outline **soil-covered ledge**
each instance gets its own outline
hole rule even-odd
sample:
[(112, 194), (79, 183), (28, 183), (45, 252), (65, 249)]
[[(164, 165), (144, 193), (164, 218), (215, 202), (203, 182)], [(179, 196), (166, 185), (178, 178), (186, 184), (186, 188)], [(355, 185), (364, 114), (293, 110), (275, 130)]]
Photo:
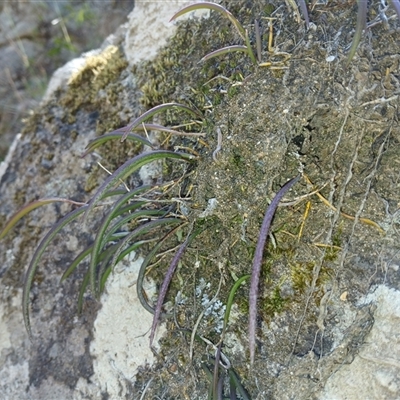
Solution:
[[(223, 17), (212, 14), (210, 19), (181, 22), (177, 34), (153, 61), (130, 65), (121, 49), (109, 47), (89, 62), (68, 87), (57, 92), (30, 121), (1, 184), (1, 215), (5, 218), (30, 199), (54, 195), (84, 200), (106, 175), (96, 167), (95, 158), (80, 160), (78, 156), (91, 137), (125, 125), (146, 108), (172, 101), (193, 105), (205, 113), (205, 140), (171, 139), (168, 145), (189, 148), (201, 155), (180, 194), (187, 197), (182, 213), (204, 229), (187, 250), (171, 286), (168, 298), (176, 317), (168, 322), (153, 366), (139, 366), (129, 362), (146, 342), (134, 342), (122, 349), (119, 342), (104, 348), (109, 361), (109, 375), (100, 375), (99, 362), (101, 351), (94, 326), (100, 328), (101, 305), (88, 295), (83, 314), (77, 318), (75, 302), (82, 275), (60, 285), (58, 281), (67, 263), (90, 236), (80, 225), (65, 233), (43, 259), (32, 293), (32, 316), (36, 339), (31, 345), (21, 326), (20, 289), (24, 270), (39, 238), (66, 210), (65, 205), (31, 213), (0, 245), (3, 317), (7, 341), (2, 344), (1, 375), (29, 385), (30, 398), (43, 398), (51, 389), (85, 398), (101, 395), (116, 398), (139, 398), (146, 389), (146, 397), (159, 396), (172, 399), (206, 398), (211, 384), (206, 372), (213, 369), (214, 349), (200, 340), (193, 343), (193, 360), (190, 356), (190, 335), (208, 300), (214, 296), (223, 277), (217, 302), (207, 309), (196, 333), (216, 345), (220, 337), (223, 308), (235, 279), (249, 273), (263, 215), (272, 197), (286, 181), (302, 172), (302, 177), (278, 209), (264, 257), (258, 315), (256, 361), (250, 369), (248, 347), (248, 282), (237, 293), (223, 349), (237, 377), (253, 399), (394, 398), (400, 391), (398, 362), (400, 347), (397, 341), (400, 304), (398, 210), (400, 202), (398, 156), (399, 137), (398, 115), (399, 77), (398, 32), (374, 26), (369, 41), (364, 41), (351, 65), (345, 68), (345, 47), (351, 42), (355, 13), (334, 4), (311, 13), (314, 26), (307, 32), (293, 20), (290, 11), (282, 7), (275, 23), (275, 51), (289, 55), (283, 64), (280, 57), (272, 58), (272, 67), (254, 67), (243, 54), (234, 54), (199, 65), (198, 60), (208, 52), (240, 40)], [(250, 28), (256, 17), (261, 20), (267, 43), (267, 17), (271, 10), (256, 2), (250, 10), (244, 1), (228, 7), (238, 20)], [(102, 160), (111, 171), (140, 149), (111, 147), (101, 152)], [(173, 253), (169, 252), (150, 275), (159, 285)], [(136, 291), (134, 287), (109, 285), (109, 297)], [(118, 335), (130, 330), (114, 322), (111, 306), (108, 319)], [(167, 116), (166, 123), (192, 125), (175, 114)], [(222, 150), (216, 154), (218, 128), (222, 135)], [(128, 306), (121, 313), (129, 320), (131, 311)], [(97, 383), (99, 378), (110, 381), (108, 386)], [(223, 390), (228, 395), (228, 377)], [(4, 393), (18, 393), (3, 387)]]

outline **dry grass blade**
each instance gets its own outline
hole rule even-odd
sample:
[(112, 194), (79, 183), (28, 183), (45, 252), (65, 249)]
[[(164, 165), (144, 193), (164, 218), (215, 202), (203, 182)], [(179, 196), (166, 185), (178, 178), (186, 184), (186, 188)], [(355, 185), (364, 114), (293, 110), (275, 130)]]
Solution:
[(249, 336), (250, 358), (250, 364), (253, 365), (255, 353), (255, 337), (257, 313), (257, 304), (259, 280), (265, 244), (274, 215), (279, 203), (285, 194), (293, 185), (299, 181), (300, 177), (299, 175), (285, 184), (278, 192), (271, 202), (266, 211), (260, 231), (259, 237), (254, 255), (250, 289), (249, 300)]
[(200, 2), (195, 4), (190, 5), (177, 12), (171, 19), (171, 21), (184, 14), (193, 11), (200, 9), (208, 9), (213, 10), (219, 12), (230, 20), (237, 30), (239, 34), (246, 44), (246, 46), (231, 46), (220, 49), (208, 54), (199, 61), (207, 60), (216, 56), (228, 53), (234, 51), (242, 51), (247, 52), (251, 59), (254, 64), (257, 64), (257, 61), (252, 50), (248, 34), (247, 32), (236, 18), (225, 8), (220, 5), (214, 3), (206, 2)]
[(248, 53), (252, 61), (256, 66), (257, 64), (257, 60), (252, 49), (251, 45), (250, 40), (247, 29), (246, 28), (245, 35), (245, 41), (247, 49), (248, 49)]

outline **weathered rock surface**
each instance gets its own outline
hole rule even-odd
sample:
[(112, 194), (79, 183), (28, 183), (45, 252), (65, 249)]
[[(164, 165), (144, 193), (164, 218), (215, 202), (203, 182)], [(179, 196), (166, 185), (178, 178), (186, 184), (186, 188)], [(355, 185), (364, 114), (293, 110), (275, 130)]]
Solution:
[(102, 40), (116, 30), (126, 19), (133, 6), (133, 1), (82, 2), (66, 1), (61, 2), (47, 1), (4, 1), (0, 3), (0, 157), (2, 161), (16, 133), (20, 131), (22, 125), (21, 120), (28, 117), (32, 111), (37, 107), (43, 94), (49, 78), (54, 70), (65, 63), (69, 59), (100, 44)]
[[(89, 399), (100, 398), (125, 399), (157, 396), (172, 399), (206, 399), (210, 384), (202, 367), (212, 369), (214, 351), (200, 342), (193, 345), (194, 358), (190, 361), (188, 333), (203, 310), (205, 314), (197, 333), (217, 344), (224, 307), (234, 277), (248, 273), (266, 202), (283, 183), (301, 170), (314, 184), (303, 178), (287, 198), (301, 200), (278, 209), (273, 228), (276, 247), (270, 244), (266, 250), (259, 306), (258, 343), (255, 366), (249, 367), (247, 335), (247, 286), (239, 289), (223, 350), (243, 385), (255, 399), (395, 399), (400, 397), (400, 320), (399, 233), (400, 176), (398, 171), (400, 68), (397, 32), (374, 28), (371, 43), (363, 43), (353, 63), (345, 70), (343, 49), (352, 38), (348, 10), (322, 7), (312, 17), (317, 27), (305, 33), (286, 9), (277, 14), (282, 24), (274, 27), (277, 56), (272, 59), (274, 69), (253, 67), (241, 53), (202, 67), (196, 63), (206, 50), (240, 40), (232, 34), (228, 22), (212, 14), (210, 20), (184, 22), (167, 50), (156, 56), (172, 28), (165, 23), (182, 4), (137, 2), (128, 24), (106, 42), (103, 48), (75, 63), (81, 68), (67, 79), (62, 72), (55, 76), (45, 101), (28, 123), (0, 180), (0, 215), (3, 221), (25, 203), (37, 198), (55, 196), (86, 200), (107, 174), (96, 167), (98, 158), (112, 170), (137, 150), (131, 147), (119, 148), (83, 159), (78, 156), (94, 135), (123, 126), (141, 113), (141, 104), (152, 106), (171, 100), (195, 104), (207, 117), (207, 143), (185, 140), (172, 143), (196, 150), (201, 156), (187, 186), (194, 185), (187, 205), (190, 220), (205, 218), (213, 224), (191, 244), (173, 283), (171, 300), (178, 299), (175, 318), (165, 331), (158, 359), (148, 348), (147, 336), (152, 317), (139, 306), (134, 287), (139, 260), (129, 257), (110, 279), (99, 304), (88, 294), (82, 316), (76, 316), (76, 298), (84, 271), (59, 285), (59, 279), (66, 266), (91, 238), (88, 228), (78, 224), (66, 230), (44, 255), (31, 292), (31, 315), (34, 340), (30, 342), (24, 328), (21, 310), (21, 290), (25, 270), (40, 238), (71, 206), (48, 206), (28, 214), (0, 244), (0, 397), (7, 399)], [(241, 1), (231, 10), (243, 24), (250, 24), (266, 11), (257, 1), (251, 10)], [(222, 150), (213, 162), (217, 126), (223, 131)], [(216, 293), (221, 274), (225, 277), (215, 306), (206, 304)], [(148, 37), (155, 41), (154, 51), (149, 50)], [(211, 202), (217, 206), (201, 214)]]

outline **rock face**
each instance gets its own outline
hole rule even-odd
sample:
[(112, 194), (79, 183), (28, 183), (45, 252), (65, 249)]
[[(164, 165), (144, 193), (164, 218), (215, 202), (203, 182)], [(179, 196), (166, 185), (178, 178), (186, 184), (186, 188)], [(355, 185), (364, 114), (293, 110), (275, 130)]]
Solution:
[[(83, 231), (63, 242), (59, 255), (44, 262), (49, 269), (44, 268), (40, 286), (32, 290), (41, 298), (37, 306), (42, 311), (33, 319), (47, 321), (41, 327), (33, 323), (34, 339), (30, 342), (23, 326), (20, 304), (22, 295), (21, 282), (37, 241), (30, 242), (40, 232), (44, 232), (68, 209), (61, 206), (39, 210), (27, 218), (33, 231), (24, 237), (13, 234), (2, 245), (5, 250), (1, 273), (2, 300), (1, 311), (1, 398), (39, 399), (98, 398), (107, 395), (113, 398), (130, 397), (137, 369), (155, 359), (148, 345), (148, 331), (153, 317), (139, 305), (134, 285), (140, 260), (130, 262), (122, 272), (114, 277), (102, 301), (103, 306), (98, 314), (99, 307), (93, 302), (83, 319), (76, 317), (76, 298), (79, 282), (59, 286), (60, 272), (66, 260), (86, 242), (88, 233)], [(90, 139), (94, 138), (99, 117), (99, 111), (78, 111), (74, 117), (68, 108), (57, 104), (60, 98), (56, 93), (88, 73), (90, 78), (95, 67), (102, 77), (101, 85), (103, 89), (99, 100), (107, 101), (108, 96), (103, 92), (118, 82), (119, 94), (125, 98), (116, 106), (129, 111), (129, 119), (137, 109), (139, 95), (135, 86), (135, 77), (128, 71), (126, 59), (116, 46), (134, 50), (136, 59), (146, 60), (148, 49), (153, 48), (153, 56), (161, 45), (165, 44), (167, 34), (165, 30), (156, 35), (154, 25), (148, 24), (154, 42), (146, 41), (143, 54), (139, 46), (133, 47), (132, 33), (139, 27), (144, 35), (143, 21), (150, 20), (157, 11), (161, 23), (166, 25), (170, 15), (178, 8), (178, 4), (170, 3), (166, 6), (140, 3), (130, 16), (130, 23), (105, 41), (103, 48), (87, 54), (57, 71), (51, 82), (41, 109), (34, 118), (31, 132), (27, 132), (17, 138), (6, 161), (7, 165), (2, 165), (1, 192), (4, 207), (1, 214), (9, 217), (17, 207), (28, 201), (54, 194), (76, 199), (84, 197), (85, 178), (81, 181), (74, 178), (91, 172), (94, 162), (80, 159), (80, 155)], [(21, 158), (33, 167), (22, 180), (17, 171)], [(175, 31), (174, 26), (169, 27), (170, 36)], [(112, 330), (119, 325), (119, 334)], [(112, 81), (107, 77), (107, 73), (112, 75)], [(49, 253), (59, 252), (55, 248)], [(35, 183), (28, 186), (28, 180)], [(65, 315), (62, 309), (69, 309)]]
[(24, 1), (1, 2), (0, 3), (0, 155), (0, 160), (4, 159), (6, 152), (17, 132), (21, 129), (21, 119), (27, 118), (32, 110), (38, 106), (52, 72), (67, 60), (100, 44), (102, 39), (114, 32), (126, 19), (133, 6), (133, 1), (115, 2), (84, 2)]
[[(177, 2), (137, 2), (128, 22), (100, 48), (56, 72), (42, 104), (28, 122), (4, 168), (0, 183), (2, 226), (21, 205), (38, 198), (58, 196), (86, 202), (107, 175), (96, 162), (112, 171), (139, 151), (135, 146), (111, 146), (82, 160), (79, 156), (91, 138), (125, 125), (150, 107), (167, 102), (181, 102), (197, 108), (205, 115), (201, 130), (208, 135), (199, 141), (186, 137), (165, 140), (164, 146), (176, 146), (200, 154), (195, 168), (183, 178), (175, 213), (183, 214), (201, 230), (182, 259), (169, 293), (175, 317), (157, 331), (162, 338), (157, 357), (148, 349), (148, 332), (153, 317), (138, 304), (135, 287), (141, 256), (131, 254), (114, 271), (99, 302), (87, 293), (82, 315), (76, 315), (76, 299), (85, 269), (60, 284), (59, 279), (69, 262), (93, 239), (90, 227), (78, 223), (64, 230), (43, 256), (31, 292), (32, 342), (25, 331), (21, 310), (22, 285), (25, 271), (41, 236), (72, 207), (63, 203), (42, 207), (28, 214), (0, 244), (0, 398), (41, 399), (142, 398), (205, 399), (212, 384), (205, 371), (212, 371), (215, 353), (211, 345), (219, 342), (225, 305), (235, 278), (249, 273), (267, 199), (300, 170), (303, 176), (275, 215), (272, 238), (265, 251), (259, 302), (256, 359), (252, 369), (249, 364), (247, 327), (248, 309), (248, 285), (238, 288), (222, 349), (232, 365), (221, 384), (226, 397), (229, 393), (228, 373), (237, 378), (238, 397), (258, 399), (392, 399), (400, 396), (400, 345), (399, 338), (400, 301), (398, 212), (400, 201), (398, 162), (399, 129), (398, 120), (399, 73), (398, 33), (374, 28), (371, 41), (361, 46), (355, 59), (346, 70), (343, 49), (351, 42), (352, 28), (348, 23), (348, 9), (321, 7), (311, 18), (315, 23), (307, 33), (294, 21), (289, 10), (279, 11), (274, 29), (275, 55), (262, 51), (263, 62), (268, 56), (268, 67), (255, 67), (244, 53), (234, 53), (198, 66), (198, 60), (208, 52), (241, 41), (225, 17), (212, 13), (209, 19), (189, 19), (176, 27), (166, 22), (184, 4)], [(245, 1), (239, 2), (230, 10), (246, 27), (270, 13), (260, 1), (247, 10)], [(172, 114), (153, 121), (190, 127), (200, 125)], [(213, 157), (217, 142), (217, 127), (222, 134), (222, 150)], [(161, 270), (174, 253), (170, 249), (161, 255)], [(128, 186), (144, 178), (143, 173), (128, 180)], [(262, 25), (262, 40), (267, 41), (269, 27)], [(151, 270), (151, 276), (159, 282), (163, 273)], [(168, 179), (168, 167), (155, 168)], [(196, 325), (197, 340), (189, 340)]]

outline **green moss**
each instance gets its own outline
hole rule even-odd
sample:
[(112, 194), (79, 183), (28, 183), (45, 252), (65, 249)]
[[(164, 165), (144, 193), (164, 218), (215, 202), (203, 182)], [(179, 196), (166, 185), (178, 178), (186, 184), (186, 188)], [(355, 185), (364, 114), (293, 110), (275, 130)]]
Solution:
[[(290, 270), (293, 289), (300, 294), (304, 294), (311, 285), (314, 275), (314, 270), (316, 265), (316, 261), (310, 261), (306, 262), (291, 262), (289, 266), (290, 266)], [(318, 276), (316, 283), (317, 292), (317, 297), (319, 297), (320, 288), (329, 280), (331, 279), (330, 269), (324, 262)]]
[(273, 4), (269, 3), (265, 5), (263, 10), (265, 18), (266, 17), (270, 17), (273, 12), (274, 12), (275, 8)]
[[(134, 67), (134, 73), (138, 80), (138, 84), (143, 95), (140, 101), (145, 108), (150, 108), (160, 104), (172, 101), (179, 102), (194, 106), (202, 111), (206, 108), (214, 107), (222, 102), (224, 98), (233, 96), (238, 92), (238, 88), (231, 88), (240, 76), (241, 81), (251, 66), (242, 54), (232, 54), (226, 57), (219, 57), (199, 65), (198, 61), (205, 55), (216, 49), (226, 46), (236, 36), (227, 18), (216, 18), (212, 18), (206, 21), (200, 20), (180, 21), (175, 37), (171, 38), (167, 47), (160, 51), (156, 59)], [(182, 124), (182, 115), (175, 119), (175, 113), (170, 113), (170, 116), (165, 120), (171, 123), (175, 120)], [(223, 77), (223, 81), (214, 78)], [(224, 90), (220, 90), (222, 81)]]
[(240, 149), (233, 149), (232, 154), (230, 161), (231, 166), (233, 166), (238, 173), (242, 174), (246, 173), (246, 157), (241, 153)]
[(325, 253), (324, 260), (325, 262), (334, 261), (337, 259), (339, 252), (340, 254), (340, 249), (335, 247), (327, 247)]
[[(127, 66), (127, 62), (117, 47), (113, 46), (109, 46), (100, 53), (86, 58), (83, 67), (77, 71), (70, 77), (67, 90), (61, 97), (61, 104), (70, 110), (72, 115), (82, 108), (89, 110), (96, 110), (101, 113), (110, 108), (114, 108), (119, 103), (118, 98), (120, 81), (119, 77), (121, 73)], [(109, 121), (111, 114), (107, 113), (107, 118), (103, 118)], [(100, 96), (99, 91), (102, 91)]]
[(90, 192), (99, 186), (100, 168), (98, 167), (94, 167), (96, 168), (92, 168), (86, 180), (85, 186), (84, 188), (85, 192)]
[(290, 268), (292, 284), (295, 291), (302, 293), (304, 293), (309, 286), (311, 285), (312, 277), (313, 270), (315, 266), (315, 262), (312, 261), (308, 262), (292, 262), (289, 266)]
[(288, 300), (283, 298), (282, 299), (280, 285), (273, 287), (271, 294), (262, 300), (260, 303), (261, 312), (264, 314), (264, 318), (269, 317), (273, 317), (275, 313), (279, 313), (283, 311)]

